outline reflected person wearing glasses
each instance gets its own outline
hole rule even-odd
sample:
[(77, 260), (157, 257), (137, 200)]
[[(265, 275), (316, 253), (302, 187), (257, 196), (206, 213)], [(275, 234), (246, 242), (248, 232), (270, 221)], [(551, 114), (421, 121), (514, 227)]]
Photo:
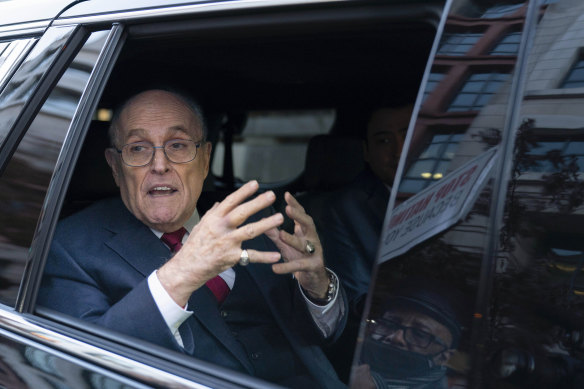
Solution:
[(433, 280), (421, 279), (409, 279), (394, 290), (385, 302), (380, 314), (369, 320), (360, 358), (361, 365), (356, 368), (352, 383), (352, 388), (414, 388), (418, 389), (435, 388), (447, 388), (446, 365), (456, 350), (462, 330), (460, 307), (464, 307), (464, 297), (449, 288)]

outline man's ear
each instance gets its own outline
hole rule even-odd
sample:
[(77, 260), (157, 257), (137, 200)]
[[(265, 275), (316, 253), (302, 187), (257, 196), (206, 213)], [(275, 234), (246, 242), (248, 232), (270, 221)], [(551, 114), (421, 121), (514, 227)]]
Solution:
[(202, 153), (205, 160), (205, 168), (204, 166), (205, 172), (205, 178), (207, 177), (209, 170), (210, 166), (210, 162), (212, 147), (212, 143), (208, 141), (206, 141), (202, 146)]
[(118, 154), (111, 148), (107, 148), (105, 151), (105, 156), (106, 160), (112, 171), (112, 174), (116, 184), (119, 188), (119, 184), (118, 179), (119, 179), (118, 174), (117, 167), (118, 169), (118, 162), (116, 158), (116, 154)]

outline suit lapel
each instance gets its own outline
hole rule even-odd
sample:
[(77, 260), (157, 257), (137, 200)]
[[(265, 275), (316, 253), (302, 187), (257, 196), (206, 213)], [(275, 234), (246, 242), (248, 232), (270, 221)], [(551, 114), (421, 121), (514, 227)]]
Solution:
[(168, 249), (156, 236), (149, 228), (130, 215), (135, 220), (127, 220), (128, 218), (118, 226), (117, 233), (108, 241), (104, 243), (121, 256), (126, 261), (139, 272), (146, 277), (151, 274), (154, 270), (162, 266), (170, 257), (170, 253)]
[[(221, 318), (219, 309), (216, 302), (215, 298), (210, 290), (204, 286), (192, 293), (188, 306), (193, 307), (193, 315), (198, 322), (206, 329), (208, 333), (215, 337), (245, 368), (249, 373), (253, 373), (253, 368), (246, 354), (242, 351), (241, 346), (234, 337), (225, 321)], [(195, 348), (197, 347), (196, 335), (195, 337)]]
[[(121, 201), (113, 207), (118, 206), (119, 218), (105, 227), (114, 233), (111, 239), (104, 243), (145, 277), (149, 276), (154, 270), (160, 267), (168, 260), (171, 255), (168, 249), (147, 226), (138, 220), (128, 211)], [(222, 319), (215, 299), (211, 291), (204, 286), (193, 293), (189, 301), (189, 306), (193, 311), (194, 319), (222, 344), (249, 373), (253, 373), (253, 368), (246, 355), (241, 351), (241, 347), (232, 334), (226, 322)], [(187, 336), (185, 338), (187, 349), (191, 348), (193, 339), (195, 350), (197, 346), (197, 338), (195, 333), (193, 338)]]

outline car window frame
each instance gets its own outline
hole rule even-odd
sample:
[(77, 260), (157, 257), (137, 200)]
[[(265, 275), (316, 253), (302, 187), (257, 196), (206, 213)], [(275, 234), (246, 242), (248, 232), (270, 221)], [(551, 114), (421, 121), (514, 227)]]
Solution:
[[(111, 42), (105, 45), (104, 50), (111, 50), (109, 62), (100, 60), (94, 69), (87, 88), (80, 101), (65, 141), (43, 206), (43, 210), (30, 255), (30, 268), (27, 272), (27, 284), (19, 296), (18, 311), (34, 322), (56, 331), (107, 350), (113, 350), (120, 355), (154, 366), (158, 366), (166, 371), (176, 372), (184, 377), (193, 377), (199, 374), (208, 374), (216, 379), (224, 386), (228, 382), (248, 387), (276, 387), (272, 384), (225, 369), (220, 366), (189, 358), (185, 358), (177, 353), (154, 347), (150, 344), (122, 337), (112, 331), (102, 328), (90, 328), (86, 322), (74, 319), (50, 310), (35, 307), (35, 300), (47, 255), (48, 245), (53, 235), (64, 199), (65, 193), (62, 189), (68, 186), (91, 119), (91, 114), (95, 108), (108, 80), (111, 71), (116, 62), (113, 58), (122, 50), (122, 38), (116, 42)], [(136, 24), (141, 20), (133, 19), (131, 22), (120, 24), (123, 38), (132, 27), (138, 36), (141, 32), (145, 35), (150, 33), (144, 25)], [(103, 26), (108, 19), (107, 15), (100, 15), (93, 24), (89, 18), (79, 18), (74, 21), (83, 21), (81, 28), (91, 29), (98, 25)], [(149, 24), (169, 25), (168, 18), (164, 17), (155, 20), (150, 16), (148, 20)], [(187, 15), (198, 15), (195, 10)], [(55, 26), (64, 25), (57, 22)]]
[[(218, 385), (228, 388), (248, 387), (271, 388), (275, 386), (253, 377), (226, 369), (220, 366), (191, 358), (187, 358), (179, 353), (156, 346), (142, 340), (123, 336), (115, 332), (46, 308), (36, 307), (36, 300), (51, 240), (57, 224), (66, 193), (63, 188), (68, 187), (92, 117), (126, 37), (126, 25), (114, 23), (89, 79), (88, 84), (79, 102), (63, 144), (45, 199), (34, 237), (14, 312), (24, 318), (29, 328), (38, 326), (50, 331), (64, 342), (55, 348), (71, 352), (70, 344), (82, 341), (83, 347), (75, 355), (90, 358), (97, 365), (128, 376), (127, 363), (134, 365), (131, 374), (138, 382), (146, 382), (145, 377), (165, 376), (164, 384), (170, 382), (199, 388)], [(102, 23), (102, 27), (78, 26), (76, 33), (82, 42), (91, 32), (104, 28)], [(60, 62), (62, 73), (67, 67), (68, 63)], [(84, 350), (88, 348), (93, 350), (89, 356)], [(71, 60), (79, 49), (71, 53)]]

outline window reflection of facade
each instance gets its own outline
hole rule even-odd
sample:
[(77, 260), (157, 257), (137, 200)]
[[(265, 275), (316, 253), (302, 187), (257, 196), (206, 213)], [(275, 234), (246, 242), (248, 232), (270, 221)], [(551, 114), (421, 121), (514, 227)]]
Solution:
[[(441, 173), (445, 175), (485, 149), (483, 138), (485, 133), (493, 133), (492, 129), (501, 129), (504, 122), (505, 93), (516, 58), (526, 9), (525, 2), (503, 7), (491, 7), (489, 13), (493, 18), (481, 18), (482, 13), (471, 12), (475, 17), (455, 13), (446, 20), (445, 30), (450, 32), (463, 31), (474, 34), (472, 42), (468, 39), (464, 48), (455, 49), (451, 44), (456, 34), (452, 33), (442, 40), (424, 94), (420, 114), (421, 119), (416, 124), (416, 135), (413, 140), (415, 145), (409, 150), (418, 150), (416, 155), (409, 155), (407, 164), (408, 180), (412, 178), (409, 173), (426, 147), (423, 142), (428, 139), (432, 139), (435, 131), (467, 129), (460, 136), (460, 141), (465, 145), (455, 157), (451, 159), (447, 168), (445, 163), (441, 165)], [(411, 185), (412, 181), (399, 187), (405, 193), (415, 193), (437, 179), (432, 173), (431, 178), (416, 177), (417, 181), (425, 181), (425, 184)], [(476, 9), (478, 1), (466, 8), (461, 4), (459, 9), (465, 11)], [(445, 55), (445, 48), (452, 50), (450, 55)], [(506, 17), (494, 17), (496, 11)]]
[(491, 7), (486, 10), (482, 16), (482, 18), (488, 19), (506, 17), (504, 16), (509, 16), (523, 6), (523, 2), (518, 4), (500, 5)]
[(444, 77), (444, 73), (430, 73), (430, 74), (425, 87), (423, 100), (425, 101), (428, 96), (435, 90), (437, 86)]
[(569, 88), (584, 87), (584, 59), (580, 58), (574, 65), (571, 69), (568, 75), (562, 84), (562, 88)]
[(512, 32), (503, 37), (499, 43), (491, 50), (490, 55), (516, 55), (518, 52), (521, 39), (521, 32)]
[(535, 146), (526, 152), (526, 156), (530, 158), (533, 162), (530, 166), (530, 171), (537, 172), (557, 172), (561, 166), (568, 163), (574, 163), (579, 171), (584, 171), (584, 137), (579, 140), (551, 139), (543, 139), (536, 142)]
[(467, 33), (455, 33), (445, 34), (442, 42), (438, 51), (438, 55), (443, 55), (458, 56), (466, 54), (478, 41), (483, 34), (479, 33), (465, 32)]
[(478, 73), (470, 75), (458, 94), (448, 108), (448, 112), (478, 110), (489, 102), (492, 95), (496, 93), (504, 82), (509, 78), (509, 74), (495, 72), (490, 73)]
[(462, 138), (463, 134), (459, 133), (453, 133), (449, 134), (438, 134), (434, 135), (427, 146), (416, 161), (412, 164), (401, 183), (400, 190), (407, 192), (417, 192), (423, 189), (432, 183), (442, 178), (446, 173), (448, 167), (455, 154), (458, 145)]

